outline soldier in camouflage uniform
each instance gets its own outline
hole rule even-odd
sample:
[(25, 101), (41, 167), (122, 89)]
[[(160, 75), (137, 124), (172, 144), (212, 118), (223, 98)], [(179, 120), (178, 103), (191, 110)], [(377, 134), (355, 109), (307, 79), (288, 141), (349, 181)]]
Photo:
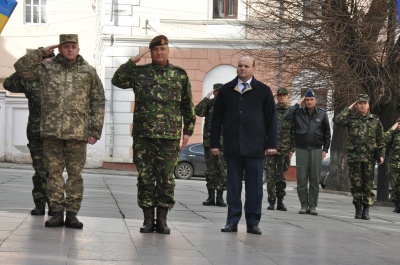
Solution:
[[(104, 117), (105, 98), (102, 84), (94, 68), (87, 63), (79, 53), (78, 35), (74, 34), (60, 34), (60, 44), (49, 46), (43, 49), (37, 49), (20, 58), (14, 66), (19, 76), (26, 80), (39, 82), (41, 86), (41, 105), (40, 130), (43, 142), (45, 161), (49, 171), (48, 186), (47, 186), (49, 200), (54, 216), (45, 223), (45, 227), (58, 227), (63, 226), (80, 229), (84, 226), (76, 217), (81, 205), (84, 187), (81, 172), (85, 163), (87, 143), (94, 144), (100, 138), (102, 130)], [(52, 53), (56, 47), (60, 52), (49, 62), (41, 62), (41, 58)], [(63, 171), (66, 167), (68, 178), (64, 183)], [(66, 217), (64, 223), (64, 208), (66, 208)]]
[(395, 204), (395, 208), (393, 212), (400, 213), (400, 118), (398, 118), (395, 124), (385, 133), (385, 137), (387, 146), (388, 158), (388, 174), (390, 183), (392, 189), (390, 198)]
[[(43, 146), (43, 142), (40, 135), (40, 112), (41, 108), (40, 99), (40, 90), (39, 83), (33, 81), (29, 82), (24, 80), (16, 73), (15, 73), (6, 79), (3, 85), (6, 90), (15, 93), (24, 93), (28, 100), (29, 115), (27, 127), (28, 148), (29, 148), (32, 160), (32, 164), (35, 171), (34, 175), (32, 177), (33, 187), (32, 194), (35, 207), (31, 212), (32, 215), (45, 215), (45, 204), (48, 203), (47, 192), (47, 187), (48, 171), (44, 161)], [(48, 56), (44, 56), (43, 59), (54, 57), (54, 53)], [(52, 212), (49, 205), (48, 215), (51, 216)]]
[[(351, 183), (351, 191), (353, 198), (353, 203), (355, 206), (355, 219), (361, 219), (369, 220), (369, 206), (373, 204), (373, 188), (375, 159), (375, 150), (379, 150), (380, 154), (385, 154), (385, 142), (383, 128), (378, 116), (369, 112), (369, 96), (366, 94), (359, 94), (356, 99), (356, 102), (345, 108), (342, 112), (335, 116), (333, 120), (335, 124), (348, 127), (348, 142), (347, 146), (348, 154), (347, 161), (349, 168), (349, 176)], [(383, 163), (384, 159), (381, 155), (378, 164)], [(354, 108), (357, 111), (353, 112)]]
[[(219, 88), (224, 84), (221, 83), (217, 83), (213, 85), (213, 91), (209, 93), (205, 98), (196, 105), (195, 110), (196, 115), (201, 117), (205, 117), (203, 132), (203, 142), (206, 166), (207, 166), (206, 177), (206, 186), (208, 190), (208, 196), (207, 200), (202, 203), (206, 206), (216, 205), (222, 207), (226, 207), (226, 204), (223, 199), (223, 191), (226, 190), (226, 183), (227, 179), (226, 166), (224, 159), (222, 155), (215, 155), (211, 154), (210, 147), (210, 134), (211, 124), (213, 109), (214, 100), (218, 93)], [(214, 97), (213, 99), (209, 99), (213, 93)], [(217, 196), (215, 199), (215, 191), (217, 191)], [(221, 143), (222, 145), (222, 138)]]
[(278, 120), (278, 136), (277, 155), (266, 155), (265, 167), (267, 182), (268, 201), (269, 203), (268, 210), (274, 210), (276, 200), (277, 198), (277, 210), (287, 211), (287, 209), (283, 203), (283, 199), (286, 194), (285, 190), (286, 188), (286, 183), (285, 172), (290, 168), (290, 160), (294, 152), (294, 134), (293, 132), (294, 128), (293, 123), (285, 120), (284, 116), (288, 109), (290, 108), (288, 92), (286, 88), (279, 88), (277, 91), (277, 103), (276, 107)]
[[(159, 233), (169, 234), (170, 230), (167, 225), (167, 212), (175, 205), (174, 196), (175, 183), (173, 172), (178, 161), (180, 140), (182, 131), (182, 119), (183, 121), (183, 139), (181, 149), (188, 143), (189, 137), (193, 134), (196, 117), (194, 111), (191, 88), (188, 76), (182, 68), (170, 64), (168, 60), (169, 50), (167, 37), (162, 34), (153, 38), (149, 45), (149, 50), (143, 51), (118, 68), (112, 79), (112, 84), (123, 89), (132, 88), (135, 95), (135, 103), (133, 119), (133, 128), (132, 132), (133, 140), (134, 162), (138, 170), (138, 205), (142, 208), (144, 215), (144, 223), (140, 229), (140, 233), (151, 233), (155, 231)], [(136, 65), (145, 54), (150, 51), (152, 63), (143, 65)], [(154, 208), (157, 208), (156, 224), (154, 224)]]

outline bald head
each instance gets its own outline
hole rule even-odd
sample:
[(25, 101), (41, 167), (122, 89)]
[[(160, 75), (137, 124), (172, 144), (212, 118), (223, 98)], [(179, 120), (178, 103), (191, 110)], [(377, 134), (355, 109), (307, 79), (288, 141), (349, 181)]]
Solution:
[(253, 75), (255, 71), (255, 59), (250, 56), (244, 56), (239, 59), (237, 69), (237, 74), (240, 80), (241, 80), (244, 82), (248, 81)]

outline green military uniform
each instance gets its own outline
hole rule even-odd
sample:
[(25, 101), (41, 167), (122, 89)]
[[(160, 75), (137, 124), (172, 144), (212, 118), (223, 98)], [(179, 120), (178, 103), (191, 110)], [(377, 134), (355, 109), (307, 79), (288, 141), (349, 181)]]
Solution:
[(47, 194), (47, 187), (48, 171), (44, 161), (43, 146), (43, 142), (40, 133), (40, 113), (41, 109), (40, 90), (39, 83), (34, 81), (30, 82), (23, 80), (17, 73), (13, 73), (10, 77), (6, 78), (3, 85), (6, 90), (15, 93), (24, 93), (28, 100), (29, 115), (27, 127), (28, 148), (29, 148), (32, 160), (32, 164), (35, 171), (34, 175), (32, 177), (33, 187), (32, 194), (36, 209), (44, 209), (44, 205), (48, 201)]
[[(40, 62), (45, 53), (44, 49), (38, 49), (20, 58), (14, 66), (20, 76), (27, 80), (39, 81), (42, 85), (41, 90), (41, 101), (42, 105), (41, 118), (41, 135), (44, 140), (44, 153), (49, 172), (48, 187), (49, 200), (54, 212), (63, 213), (64, 205), (67, 213), (71, 213), (75, 216), (79, 211), (83, 195), (83, 180), (81, 174), (86, 158), (86, 146), (89, 136), (100, 139), (103, 125), (105, 101), (104, 89), (95, 69), (86, 62), (81, 55), (77, 55), (76, 62), (71, 64), (63, 55), (59, 54), (49, 62)], [(73, 34), (61, 34), (59, 43), (68, 42), (78, 42), (78, 36)], [(66, 184), (62, 175), (65, 166), (68, 176)], [(62, 219), (54, 225), (63, 225)], [(64, 201), (64, 191), (67, 195)]]
[[(207, 199), (203, 204), (207, 206), (214, 205), (225, 207), (226, 205), (223, 199), (223, 191), (226, 190), (227, 178), (227, 174), (225, 161), (222, 155), (213, 155), (210, 150), (210, 136), (211, 124), (213, 112), (213, 107), (215, 99), (216, 98), (210, 99), (206, 97), (196, 105), (195, 110), (196, 115), (201, 117), (205, 117), (204, 125), (203, 130), (203, 143), (205, 158), (207, 169), (205, 174), (206, 178), (206, 186), (208, 190), (209, 195)], [(218, 91), (223, 84), (221, 83), (216, 83), (213, 87), (213, 92)], [(215, 202), (215, 190), (217, 190), (217, 199)], [(222, 144), (222, 136), (221, 138), (221, 146)]]
[(390, 198), (396, 204), (395, 212), (400, 213), (400, 130), (398, 129), (396, 130), (390, 129), (385, 133), (385, 137), (388, 151), (388, 174), (390, 183), (392, 188)]
[[(348, 127), (348, 141), (347, 145), (348, 155), (347, 161), (349, 166), (349, 176), (351, 183), (351, 191), (353, 198), (353, 203), (356, 205), (362, 204), (368, 206), (373, 204), (373, 192), (374, 170), (375, 164), (374, 151), (375, 147), (379, 148), (381, 154), (385, 154), (385, 144), (383, 131), (383, 127), (378, 116), (368, 112), (366, 116), (360, 115), (357, 111), (351, 112), (347, 106), (342, 112), (334, 117), (333, 121), (338, 125)], [(358, 95), (358, 101), (369, 101), (368, 95), (362, 94)]]
[(135, 94), (135, 102), (132, 133), (133, 139), (134, 161), (138, 170), (138, 206), (143, 207), (163, 207), (172, 208), (174, 204), (174, 192), (175, 184), (173, 172), (178, 160), (180, 139), (182, 130), (182, 116), (184, 125), (183, 134), (192, 136), (196, 119), (192, 99), (191, 86), (186, 72), (181, 68), (170, 64), (160, 67), (153, 63), (142, 65), (137, 65), (130, 59), (119, 67), (112, 78), (112, 84), (123, 89), (132, 88)]
[[(268, 201), (271, 207), (275, 204), (277, 197), (281, 202), (285, 195), (286, 183), (285, 172), (289, 169), (290, 165), (290, 160), (289, 153), (294, 151), (294, 134), (293, 132), (294, 128), (293, 123), (288, 121), (284, 119), (284, 115), (290, 107), (289, 105), (281, 106), (278, 103), (276, 106), (278, 121), (278, 132), (277, 155), (267, 155), (264, 168), (266, 172), (267, 184)], [(280, 92), (278, 89), (278, 93)]]
[(214, 97), (212, 100), (206, 97), (196, 105), (195, 110), (196, 115), (201, 117), (205, 117), (204, 125), (203, 130), (203, 142), (205, 157), (205, 161), (207, 166), (206, 177), (206, 186), (208, 189), (219, 190), (226, 190), (226, 180), (227, 175), (226, 170), (226, 165), (222, 155), (217, 156), (212, 155), (210, 149), (210, 133), (211, 123), (213, 111)]

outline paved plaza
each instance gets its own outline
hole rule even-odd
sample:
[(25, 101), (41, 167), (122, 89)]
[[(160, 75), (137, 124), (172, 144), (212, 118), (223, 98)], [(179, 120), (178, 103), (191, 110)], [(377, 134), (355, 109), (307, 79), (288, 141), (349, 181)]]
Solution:
[(141, 234), (138, 229), (142, 224), (143, 215), (136, 202), (137, 189), (135, 173), (100, 169), (85, 169), (83, 174), (85, 186), (84, 199), (78, 217), (84, 224), (83, 230), (65, 228), (45, 228), (44, 223), (49, 216), (32, 216), (28, 213), (33, 207), (31, 192), (32, 186), (31, 178), (33, 171), (30, 165), (7, 163), (0, 163), (0, 263), (6, 265), (78, 265), (173, 264), (204, 265), (209, 264), (220, 265), (224, 264), (305, 265), (357, 264), (370, 265), (400, 264), (400, 214), (392, 213), (393, 207), (375, 206), (370, 209), (371, 221), (354, 219), (354, 209), (351, 196), (321, 191), (319, 199), (318, 216), (304, 215), (298, 214), (299, 204), (294, 182), (289, 183), (286, 197), (284, 202), (288, 208), (287, 212), (267, 210), (266, 192), (264, 193), (263, 214), (260, 225), (263, 235), (246, 234), (246, 223), (243, 218), (236, 233), (223, 233), (219, 231), (225, 223), (227, 208), (201, 205), (207, 196), (207, 192), (204, 179), (176, 180), (175, 207), (168, 215), (168, 224), (171, 229), (171, 235), (157, 234)]

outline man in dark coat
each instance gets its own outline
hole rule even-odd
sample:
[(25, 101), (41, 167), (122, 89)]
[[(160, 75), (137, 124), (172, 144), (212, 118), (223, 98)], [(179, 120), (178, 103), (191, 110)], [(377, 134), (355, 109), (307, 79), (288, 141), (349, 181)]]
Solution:
[(223, 147), (227, 168), (228, 179), (227, 184), (227, 202), (228, 206), (227, 223), (220, 231), (225, 232), (237, 232), (237, 226), (242, 214), (242, 205), (241, 196), (243, 175), (245, 175), (245, 181), (246, 199), (244, 207), (248, 233), (262, 234), (258, 226), (261, 216), (261, 210), (263, 194), (263, 170), (265, 154), (274, 155), (277, 151), (277, 117), (274, 99), (271, 89), (266, 85), (253, 78), (255, 67), (255, 60), (249, 56), (243, 56), (238, 62), (236, 78), (221, 87), (215, 102), (211, 128), (211, 139), (210, 146), (212, 154), (221, 155), (220, 136), (223, 131)]

